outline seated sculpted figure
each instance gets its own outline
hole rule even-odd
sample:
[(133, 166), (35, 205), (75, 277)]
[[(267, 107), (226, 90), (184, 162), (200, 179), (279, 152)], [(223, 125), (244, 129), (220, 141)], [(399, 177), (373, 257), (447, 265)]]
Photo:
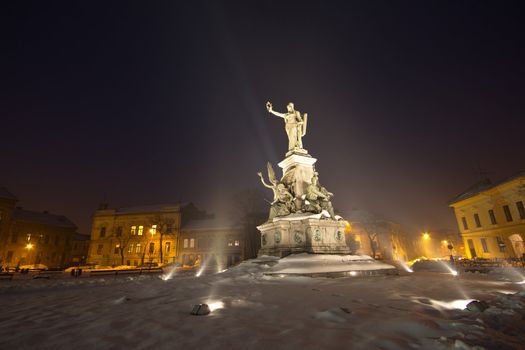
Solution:
[(330, 200), (334, 193), (329, 192), (323, 187), (319, 184), (318, 179), (318, 174), (319, 173), (315, 172), (312, 178), (311, 182), (307, 187), (305, 198), (305, 203), (303, 207), (303, 211), (318, 213), (322, 212), (322, 210), (326, 210), (329, 214), (332, 219), (335, 219), (335, 214)]
[(295, 211), (294, 197), (283, 183), (277, 181), (275, 174), (272, 167), (270, 163), (267, 164), (268, 170), (269, 180), (271, 184), (267, 184), (264, 179), (261, 172), (256, 173), (260, 178), (263, 185), (268, 188), (272, 189), (274, 194), (274, 198), (271, 204), (269, 218), (269, 220), (273, 219), (274, 217), (287, 215)]

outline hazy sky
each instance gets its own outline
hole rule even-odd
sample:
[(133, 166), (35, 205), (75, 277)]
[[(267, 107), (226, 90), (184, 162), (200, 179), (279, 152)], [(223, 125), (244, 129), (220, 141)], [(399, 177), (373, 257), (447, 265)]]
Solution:
[(284, 112), (286, 103), (293, 100), (297, 109), (309, 115), (308, 132), (303, 141), (310, 154), (318, 159), (317, 166), (323, 186), (335, 193), (334, 206), (342, 212), (355, 208), (370, 210), (417, 229), (456, 228), (454, 217), (446, 202), (480, 178), (479, 167), (496, 181), (524, 170), (525, 23), (523, 2), (439, 1), (264, 1), (74, 2), (26, 1), (0, 3), (1, 59), (0, 95), (1, 137), (0, 183), (16, 194), (25, 208), (65, 214), (78, 224), (82, 233), (89, 233), (90, 216), (105, 197), (112, 207), (193, 200), (198, 207), (212, 211), (221, 210), (235, 191), (261, 186), (255, 172), (265, 169), (266, 160), (277, 164), (288, 150), (282, 119), (268, 114), (264, 104), (271, 99), (276, 110)]

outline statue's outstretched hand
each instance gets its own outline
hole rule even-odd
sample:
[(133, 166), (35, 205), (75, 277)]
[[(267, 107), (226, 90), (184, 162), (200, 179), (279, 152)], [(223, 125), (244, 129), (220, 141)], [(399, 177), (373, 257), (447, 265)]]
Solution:
[(266, 107), (268, 111), (272, 111), (272, 106), (271, 102), (268, 101), (266, 104)]
[(257, 175), (260, 177), (262, 177), (262, 173), (261, 172), (257, 172)]

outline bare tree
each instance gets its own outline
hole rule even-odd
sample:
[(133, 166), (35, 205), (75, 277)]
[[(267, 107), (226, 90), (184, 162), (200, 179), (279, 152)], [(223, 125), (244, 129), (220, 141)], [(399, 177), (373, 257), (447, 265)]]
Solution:
[(168, 217), (160, 214), (158, 214), (153, 217), (151, 221), (152, 225), (156, 225), (155, 230), (157, 231), (154, 233), (159, 235), (159, 248), (160, 264), (164, 264), (164, 257), (163, 242), (164, 236), (169, 235), (173, 235), (174, 225), (174, 220), (172, 217)]
[(131, 239), (131, 235), (129, 231), (126, 231), (126, 233), (123, 233), (122, 230), (117, 230), (114, 234), (116, 240), (117, 240), (119, 247), (118, 246), (120, 256), (121, 258), (121, 265), (124, 265), (124, 253), (127, 246), (128, 246)]

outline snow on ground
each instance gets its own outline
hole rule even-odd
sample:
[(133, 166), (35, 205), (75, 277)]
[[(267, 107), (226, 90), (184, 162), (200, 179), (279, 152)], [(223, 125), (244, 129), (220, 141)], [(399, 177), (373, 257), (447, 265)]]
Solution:
[(384, 270), (395, 269), (395, 267), (375, 260), (366, 255), (340, 255), (318, 254), (311, 254), (304, 253), (300, 254), (293, 254), (279, 260), (277, 265), (271, 267), (268, 272), (274, 273), (291, 274), (312, 274), (336, 272), (351, 271), (378, 270)]
[[(260, 259), (257, 263), (247, 262), (222, 273), (197, 277), (175, 274), (172, 279), (164, 280), (158, 275), (68, 278), (44, 280), (24, 280), (0, 281), (0, 349), (7, 349), (216, 349), (507, 349), (519, 349), (525, 341), (523, 326), (525, 319), (525, 285), (522, 270), (489, 275), (467, 274), (454, 277), (450, 274), (431, 272), (419, 272), (397, 276), (326, 278), (294, 277), (272, 277), (262, 274), (272, 267)], [(472, 299), (484, 299), (491, 306), (484, 313), (461, 310)], [(207, 302), (213, 310), (209, 316), (190, 316), (192, 304)]]

